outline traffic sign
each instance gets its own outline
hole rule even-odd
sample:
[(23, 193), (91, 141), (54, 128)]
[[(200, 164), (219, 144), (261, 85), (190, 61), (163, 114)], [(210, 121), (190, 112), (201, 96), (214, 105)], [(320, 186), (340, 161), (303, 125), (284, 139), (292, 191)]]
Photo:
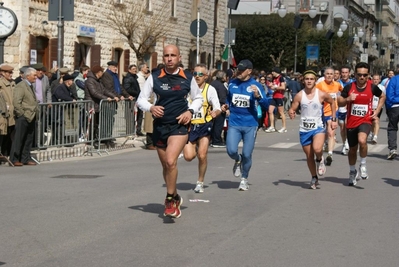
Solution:
[[(199, 37), (203, 37), (207, 32), (207, 25), (205, 21), (201, 19), (200, 19), (199, 36)], [(193, 20), (190, 26), (190, 32), (191, 32), (193, 36), (197, 37), (197, 26), (198, 20)]]

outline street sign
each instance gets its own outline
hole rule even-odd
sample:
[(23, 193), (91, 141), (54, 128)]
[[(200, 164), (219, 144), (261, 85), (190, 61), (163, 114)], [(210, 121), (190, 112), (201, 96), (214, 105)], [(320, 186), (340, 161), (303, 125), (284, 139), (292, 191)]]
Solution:
[(236, 29), (234, 28), (225, 28), (224, 35), (224, 43), (228, 45), (235, 45)]
[(362, 62), (368, 63), (368, 54), (362, 53), (360, 59), (361, 63)]
[[(200, 20), (199, 37), (203, 37), (207, 32), (207, 25), (205, 21), (201, 19)], [(197, 37), (197, 26), (198, 20), (193, 20), (190, 26), (190, 30), (191, 34), (195, 37)]]
[(74, 0), (49, 0), (48, 9), (48, 20), (51, 21), (58, 21), (59, 19), (59, 4), (61, 1), (62, 5), (61, 14), (63, 20), (66, 21), (73, 21), (74, 19)]

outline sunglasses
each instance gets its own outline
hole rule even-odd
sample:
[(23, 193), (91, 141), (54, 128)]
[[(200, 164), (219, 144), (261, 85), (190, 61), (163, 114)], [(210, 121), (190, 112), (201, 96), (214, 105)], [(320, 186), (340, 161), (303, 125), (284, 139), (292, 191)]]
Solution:
[(203, 77), (205, 74), (201, 72), (193, 72), (193, 76), (196, 77), (196, 76), (201, 77)]
[(356, 75), (359, 77), (367, 77), (370, 75), (368, 74), (357, 73)]

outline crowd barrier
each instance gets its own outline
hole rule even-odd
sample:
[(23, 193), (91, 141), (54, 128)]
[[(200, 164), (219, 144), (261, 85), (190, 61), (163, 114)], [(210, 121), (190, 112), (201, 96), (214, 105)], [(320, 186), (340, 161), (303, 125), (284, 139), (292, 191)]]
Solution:
[(99, 113), (94, 112), (94, 101), (60, 102), (39, 104), (39, 114), (37, 118), (37, 122), (34, 148), (41, 149), (52, 147), (69, 147), (80, 144), (90, 145), (89, 152), (96, 152), (100, 155), (102, 151), (109, 153), (105, 150), (100, 150), (101, 144), (114, 141), (114, 139), (122, 137), (130, 137), (135, 136), (135, 105), (135, 101), (126, 100), (117, 102), (114, 100), (102, 100), (99, 105)]
[(34, 147), (39, 149), (51, 147), (71, 146), (83, 143), (86, 144), (93, 144), (93, 138), (92, 134), (93, 130), (89, 130), (94, 126), (89, 121), (92, 116), (94, 104), (92, 101), (80, 101), (74, 102), (56, 102), (43, 104), (39, 104), (39, 113), (37, 117), (37, 121)]

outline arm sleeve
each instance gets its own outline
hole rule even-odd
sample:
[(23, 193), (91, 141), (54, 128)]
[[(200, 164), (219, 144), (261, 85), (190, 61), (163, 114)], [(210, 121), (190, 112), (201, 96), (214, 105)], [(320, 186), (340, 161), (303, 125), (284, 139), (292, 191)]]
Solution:
[[(24, 110), (22, 106), (23, 94), (24, 96), (23, 90), (22, 88), (16, 87), (15, 89), (14, 87), (13, 98), (14, 112), (17, 117), (19, 117), (23, 115), (24, 114)], [(22, 82), (24, 82), (23, 80)]]
[[(148, 100), (153, 92), (153, 79), (151, 74), (147, 79), (138, 97), (137, 104), (140, 109), (144, 111), (149, 112), (152, 105)], [(156, 103), (156, 97), (155, 95), (154, 103)]]
[(341, 95), (343, 98), (347, 98), (349, 94), (348, 94), (350, 89), (352, 85), (351, 84), (347, 84), (349, 85), (346, 85), (343, 89), (341, 93)]
[(213, 110), (221, 110), (220, 105), (219, 99), (215, 88), (213, 86), (209, 85), (207, 94), (208, 92), (207, 98), (208, 96), (208, 102), (210, 102)]
[(190, 86), (191, 90), (190, 91), (190, 97), (192, 101), (190, 105), (189, 104), (189, 109), (193, 109), (195, 113), (200, 111), (200, 107), (201, 109), (203, 102), (203, 98), (200, 89), (197, 84), (197, 83), (194, 78), (192, 78)]
[(372, 85), (372, 91), (374, 96), (380, 97), (382, 93), (381, 89), (377, 86), (376, 85)]

